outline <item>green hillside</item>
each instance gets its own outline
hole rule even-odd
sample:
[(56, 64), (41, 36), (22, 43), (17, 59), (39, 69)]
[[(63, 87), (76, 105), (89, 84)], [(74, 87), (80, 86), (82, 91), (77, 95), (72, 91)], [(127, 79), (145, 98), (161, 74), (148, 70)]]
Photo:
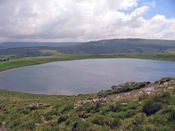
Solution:
[(23, 57), (28, 57), (43, 56), (59, 54), (61, 53), (65, 54), (118, 54), (125, 53), (123, 54), (142, 53), (154, 53), (171, 52), (175, 50), (175, 41), (173, 40), (157, 40), (137, 39), (111, 39), (107, 40), (94, 41), (86, 42), (81, 42), (77, 43), (73, 42), (65, 43), (48, 43), (42, 42), (38, 43), (32, 42), (15, 42), (10, 43), (10, 42), (0, 44), (0, 56), (4, 56)]
[(15, 131), (34, 130), (39, 131), (43, 130), (58, 131), (71, 131), (116, 131), (114, 130), (123, 131), (173, 131), (175, 128), (175, 78), (164, 78), (154, 83), (144, 82), (138, 82), (126, 83), (116, 86), (112, 88), (113, 94), (107, 94), (102, 97), (101, 92), (95, 94), (91, 94), (74, 96), (63, 96), (37, 95), (22, 93), (0, 90), (0, 130), (10, 130)]

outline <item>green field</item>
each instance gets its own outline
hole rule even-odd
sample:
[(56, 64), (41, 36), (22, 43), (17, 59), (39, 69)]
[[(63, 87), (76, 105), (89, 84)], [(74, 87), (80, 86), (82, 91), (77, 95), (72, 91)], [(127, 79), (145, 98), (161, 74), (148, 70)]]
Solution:
[(175, 61), (175, 54), (173, 53), (151, 53), (149, 54), (75, 54), (62, 54), (51, 56), (33, 57), (29, 57), (16, 59), (4, 62), (0, 62), (0, 71), (2, 71), (15, 68), (32, 65), (40, 64), (57, 61), (75, 60), (82, 59), (86, 59), (103, 58), (132, 58), (147, 59), (160, 60)]

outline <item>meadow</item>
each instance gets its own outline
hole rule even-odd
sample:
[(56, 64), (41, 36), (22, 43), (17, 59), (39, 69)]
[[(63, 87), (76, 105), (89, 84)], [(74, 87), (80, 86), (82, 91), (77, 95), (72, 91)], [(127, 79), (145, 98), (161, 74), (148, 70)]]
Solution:
[(15, 68), (32, 65), (47, 63), (51, 62), (60, 61), (74, 60), (83, 59), (87, 59), (104, 58), (130, 58), (145, 59), (160, 60), (171, 61), (175, 61), (175, 53), (144, 53), (140, 54), (62, 54), (47, 56), (28, 57), (19, 58), (8, 60), (10, 61), (0, 62), (0, 71), (2, 71)]
[[(0, 90), (0, 129), (3, 130), (21, 131), (24, 130), (34, 130), (38, 131), (43, 130), (57, 131), (58, 130), (63, 131), (61, 130), (70, 131), (68, 130), (77, 131), (105, 131), (109, 130), (112, 131), (117, 130), (121, 131), (125, 130), (130, 131), (170, 131), (175, 129), (175, 83), (174, 79), (166, 78), (161, 80), (154, 83), (153, 82), (154, 86), (159, 86), (157, 87), (163, 91), (157, 92), (154, 94), (147, 94), (147, 93), (140, 95), (137, 100), (133, 97), (127, 99), (127, 97), (119, 100), (114, 101), (114, 98), (110, 101), (111, 94), (107, 94), (106, 96), (99, 96), (99, 93), (79, 95), (76, 96), (38, 95)], [(123, 95), (134, 91), (138, 94), (139, 90), (146, 88), (143, 84), (137, 83), (129, 87), (128, 84), (124, 84), (119, 92), (115, 92), (115, 95)], [(167, 81), (171, 87), (171, 90), (169, 90), (169, 85), (166, 89), (166, 85)], [(106, 102), (101, 100), (106, 99)], [(125, 90), (129, 88), (132, 90)]]

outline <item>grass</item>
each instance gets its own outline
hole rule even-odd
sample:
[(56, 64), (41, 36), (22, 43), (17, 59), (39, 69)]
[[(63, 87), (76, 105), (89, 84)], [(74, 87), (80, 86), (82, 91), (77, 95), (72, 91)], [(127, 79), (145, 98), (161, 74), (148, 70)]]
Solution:
[[(165, 92), (152, 96), (148, 96), (142, 100), (136, 101), (129, 100), (124, 102), (129, 103), (126, 105), (122, 105), (120, 101), (118, 102), (109, 102), (103, 105), (97, 106), (90, 105), (86, 105), (82, 108), (74, 108), (74, 104), (80, 100), (85, 99), (91, 98), (95, 98), (97, 96), (95, 95), (65, 96), (36, 95), (24, 93), (12, 92), (8, 91), (0, 90), (0, 129), (19, 131), (26, 130), (61, 130), (70, 131), (68, 130), (84, 131), (88, 131), (92, 130), (97, 131), (113, 130), (140, 131), (153, 130), (157, 131), (161, 130), (166, 131), (175, 130), (175, 95), (172, 91), (171, 93)], [(35, 103), (40, 103), (40, 106), (34, 108), (32, 105)], [(86, 117), (81, 117), (83, 116), (79, 114), (86, 114)], [(162, 105), (157, 108), (157, 104)]]
[(102, 58), (130, 58), (147, 59), (160, 60), (175, 61), (175, 54), (173, 53), (158, 53), (158, 54), (151, 53), (149, 54), (101, 54), (97, 55), (93, 54), (81, 54), (77, 55), (69, 54), (61, 54), (52, 56), (34, 57), (23, 58), (12, 60), (5, 62), (0, 62), (0, 71), (2, 71), (15, 68), (32, 65), (47, 63), (57, 61), (75, 60), (81, 59), (85, 59)]

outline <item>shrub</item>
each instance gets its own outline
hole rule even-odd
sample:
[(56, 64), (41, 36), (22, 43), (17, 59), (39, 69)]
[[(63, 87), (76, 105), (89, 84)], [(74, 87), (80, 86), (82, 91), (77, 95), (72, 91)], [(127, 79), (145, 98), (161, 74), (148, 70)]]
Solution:
[(169, 92), (164, 92), (160, 94), (152, 98), (154, 99), (151, 100), (159, 102), (166, 104), (169, 104), (169, 99), (170, 101), (171, 96)]
[(44, 116), (47, 121), (52, 119), (52, 115), (54, 115), (51, 113), (54, 113), (50, 111), (46, 113), (45, 112)]
[(168, 114), (168, 119), (171, 121), (175, 121), (175, 107), (173, 106), (172, 106), (168, 107), (168, 108), (161, 111), (161, 115)]
[(99, 92), (98, 95), (100, 97), (106, 97), (106, 96), (119, 93), (132, 91), (133, 90), (142, 88), (149, 84), (149, 82), (128, 82), (123, 84), (122, 84), (118, 86), (114, 86), (110, 87), (112, 88), (112, 90), (108, 90)]
[(161, 109), (162, 108), (162, 104), (161, 103), (152, 101), (147, 101), (149, 102), (146, 102), (142, 109), (143, 112), (147, 115), (151, 115), (155, 113)]
[(145, 116), (143, 113), (140, 113), (136, 115), (131, 119), (129, 119), (123, 122), (123, 125), (122, 130), (136, 131), (140, 131), (141, 129), (141, 124), (142, 126), (145, 122), (146, 117)]
[(92, 123), (103, 126), (108, 126), (112, 129), (113, 129), (120, 126), (121, 122), (120, 123), (120, 119), (116, 118), (108, 118), (107, 116), (103, 117), (105, 116), (96, 115), (98, 116), (94, 116), (93, 120), (92, 118)]
[(148, 115), (152, 115), (153, 114), (160, 110), (163, 106), (163, 105), (167, 105), (169, 103), (170, 99), (170, 94), (167, 92), (163, 92), (165, 93), (162, 93), (149, 99), (149, 101), (146, 101), (142, 109), (142, 111)]
[(59, 124), (67, 120), (68, 118), (68, 116), (64, 115), (62, 115), (58, 117), (57, 122)]
[(61, 107), (60, 105), (56, 104), (56, 105), (52, 107), (52, 108), (48, 113), (47, 111), (46, 115), (59, 115), (60, 114), (59, 111)]
[(111, 128), (115, 128), (120, 126), (121, 124), (121, 120), (117, 118), (114, 118), (112, 122), (112, 124)]
[(22, 126), (22, 127), (30, 130), (34, 130), (36, 126), (35, 127), (35, 122), (29, 122), (23, 125)]
[(104, 97), (114, 94), (114, 91), (112, 90), (107, 90), (103, 91), (100, 91), (97, 95), (100, 97)]
[(158, 83), (162, 84), (171, 80), (172, 79), (168, 77), (164, 77), (166, 78), (163, 78), (157, 82), (157, 81), (154, 83)]
[(154, 125), (150, 125), (152, 124), (148, 125), (150, 124), (141, 126), (141, 130), (146, 131), (157, 131), (157, 127)]
[(36, 123), (41, 123), (42, 121), (42, 114), (41, 116), (40, 112), (34, 112), (32, 115), (32, 117)]
[(79, 121), (74, 122), (73, 126), (72, 127), (72, 131), (88, 131), (89, 126), (90, 127), (88, 123), (84, 122), (79, 120)]
[(60, 113), (65, 113), (63, 112), (69, 111), (73, 109), (73, 106), (71, 105), (66, 105), (62, 106), (59, 110)]
[(109, 105), (109, 109), (107, 110), (114, 112), (116, 112), (120, 110), (120, 109), (119, 105)]
[(66, 130), (79, 131), (88, 131), (89, 127), (90, 127), (89, 122), (85, 121), (87, 122), (83, 121), (75, 115), (74, 115), (72, 116), (71, 116), (67, 119), (65, 125), (66, 123)]
[(128, 82), (126, 83), (121, 85), (117, 88), (113, 90), (117, 90), (118, 93), (132, 91), (133, 90), (142, 88), (149, 84), (149, 82)]
[(88, 103), (84, 105), (77, 109), (77, 111), (85, 111), (89, 113), (94, 113), (98, 112), (100, 107), (101, 107), (100, 104), (101, 103)]
[(104, 117), (102, 116), (96, 116), (92, 119), (92, 123), (99, 125), (105, 125), (106, 122)]
[(22, 108), (18, 110), (20, 111), (19, 112), (26, 115), (30, 113), (31, 111), (27, 108)]
[(113, 112), (112, 117), (123, 119), (128, 118), (134, 116), (137, 112), (134, 110), (130, 110), (126, 111), (121, 111), (114, 114)]
[(127, 118), (135, 115), (137, 112), (133, 110), (128, 110), (130, 111), (127, 111), (124, 117)]

